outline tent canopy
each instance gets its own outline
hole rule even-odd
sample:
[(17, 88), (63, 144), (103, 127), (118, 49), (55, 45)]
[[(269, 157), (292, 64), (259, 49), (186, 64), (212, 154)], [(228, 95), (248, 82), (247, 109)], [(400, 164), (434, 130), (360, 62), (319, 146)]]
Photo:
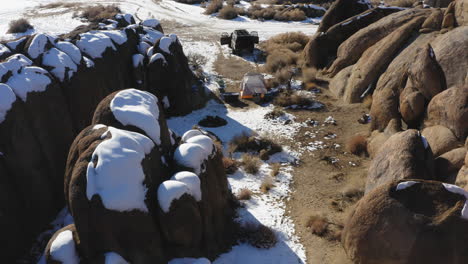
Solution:
[(246, 75), (245, 73), (241, 86), (241, 98), (252, 98), (254, 94), (258, 94), (262, 96), (267, 93), (267, 92), (264, 81), (263, 75), (258, 73), (247, 73)]

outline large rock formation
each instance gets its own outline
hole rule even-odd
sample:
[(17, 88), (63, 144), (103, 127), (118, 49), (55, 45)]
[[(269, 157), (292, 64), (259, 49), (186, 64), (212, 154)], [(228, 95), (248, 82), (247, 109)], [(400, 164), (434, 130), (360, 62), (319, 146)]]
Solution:
[[(108, 257), (102, 252), (111, 252), (130, 263), (166, 263), (173, 258), (194, 257), (204, 257), (213, 258), (228, 249), (232, 244), (236, 230), (234, 225), (235, 205), (233, 197), (230, 191), (222, 162), (222, 152), (214, 146), (213, 139), (200, 130), (187, 131), (178, 147), (167, 127), (161, 105), (154, 94), (134, 89), (127, 89), (111, 94), (101, 101), (94, 115), (92, 125), (84, 129), (75, 140), (70, 150), (65, 177), (65, 194), (70, 211), (75, 221), (74, 226), (73, 239), (80, 242), (74, 244), (81, 260), (87, 263), (102, 263)], [(51, 240), (45, 254), (48, 263), (68, 263), (53, 256), (53, 244), (64, 230), (59, 230)]]
[[(110, 94), (128, 87), (134, 87), (152, 92), (162, 103), (158, 111), (173, 114), (185, 114), (197, 107), (202, 106), (207, 97), (204, 89), (193, 89), (194, 79), (181, 45), (175, 35), (165, 36), (158, 21), (153, 19), (136, 25), (132, 15), (117, 15), (115, 19), (80, 27), (68, 34), (59, 37), (55, 37), (40, 33), (0, 44), (0, 145), (1, 181), (7, 185), (1, 187), (17, 192), (17, 204), (4, 200), (0, 201), (0, 206), (12, 213), (11, 217), (22, 220), (14, 221), (11, 226), (3, 225), (6, 242), (9, 241), (10, 255), (5, 261), (11, 262), (21, 254), (25, 254), (33, 239), (53, 218), (64, 205), (63, 192), (63, 178), (68, 150), (78, 132), (90, 124), (95, 110), (101, 100)], [(166, 138), (162, 152), (171, 153), (172, 146), (167, 128), (162, 136)], [(13, 239), (6, 229), (14, 230), (20, 227), (25, 239)], [(83, 131), (85, 140), (89, 139), (88, 131)], [(23, 223), (23, 219), (33, 219), (34, 222)], [(164, 76), (162, 82), (152, 76)], [(1, 213), (2, 221), (11, 221)], [(165, 62), (156, 67), (152, 66), (159, 62)], [(70, 167), (65, 175), (71, 175)], [(79, 159), (78, 155), (72, 159)], [(163, 118), (162, 124), (166, 125)]]
[(459, 187), (452, 185), (437, 182), (414, 180), (387, 183), (367, 194), (358, 202), (345, 225), (342, 235), (342, 244), (349, 257), (356, 263), (392, 263), (396, 264), (413, 263), (449, 263), (460, 264), (468, 262), (468, 245), (464, 242), (468, 233), (468, 216), (465, 211), (468, 201), (468, 193)]

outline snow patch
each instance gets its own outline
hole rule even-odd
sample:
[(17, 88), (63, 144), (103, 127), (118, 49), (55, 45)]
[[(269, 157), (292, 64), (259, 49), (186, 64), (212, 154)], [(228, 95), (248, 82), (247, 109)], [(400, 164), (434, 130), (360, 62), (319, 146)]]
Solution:
[(45, 47), (49, 39), (47, 35), (45, 34), (38, 34), (33, 37), (33, 38), (28, 49), (28, 53), (30, 57), (34, 59), (38, 58), (41, 54), (45, 52)]
[(11, 108), (13, 104), (16, 100), (16, 97), (13, 91), (8, 85), (0, 83), (0, 124), (4, 121), (8, 112)]
[(116, 51), (116, 48), (112, 41), (110, 37), (100, 32), (95, 32), (93, 33), (89, 32), (78, 35), (80, 36), (80, 40), (77, 41), (76, 44), (81, 51), (87, 54), (93, 58), (101, 58), (106, 49), (111, 48)]
[(204, 135), (200, 130), (194, 129), (192, 130), (190, 130), (184, 133), (181, 139), (184, 142), (188, 142), (186, 141), (193, 137), (200, 135)]
[(152, 55), (150, 59), (150, 64), (155, 62), (157, 60), (163, 60), (163, 64), (167, 64), (167, 62), (164, 56), (164, 55), (161, 54), (161, 53), (157, 53), (153, 55)]
[(171, 33), (171, 36), (169, 37), (162, 37), (159, 44), (159, 48), (166, 53), (171, 54), (171, 53), (170, 49), (169, 49), (172, 44), (172, 43), (176, 42), (174, 40)]
[(200, 184), (201, 184), (200, 180), (198, 176), (192, 172), (184, 171), (177, 173), (171, 177), (171, 180), (178, 181), (183, 183), (187, 185), (190, 191), (190, 193), (197, 201), (201, 201), (202, 197), (202, 194)]
[(411, 181), (404, 181), (406, 182), (401, 182), (397, 185), (396, 190), (397, 191), (403, 190), (412, 186), (417, 183), (419, 182)]
[(0, 45), (0, 57), (4, 55), (5, 53), (9, 53), (11, 52), (5, 45), (1, 44)]
[(465, 202), (461, 212), (461, 217), (464, 219), (468, 220), (468, 192), (460, 187), (455, 185), (444, 183), (442, 183), (446, 190), (450, 192), (462, 195), (465, 197)]
[(67, 54), (72, 59), (75, 64), (79, 65), (81, 61), (81, 56), (82, 58), (81, 52), (78, 47), (71, 43), (66, 41), (60, 41), (56, 43), (55, 42), (55, 47)]
[[(112, 39), (112, 41), (113, 41), (119, 45), (121, 45), (126, 42), (127, 42), (127, 38), (128, 39), (125, 31), (123, 30), (102, 30), (104, 31), (99, 31), (97, 32), (100, 33), (101, 33)], [(90, 32), (93, 33), (98, 31), (96, 31), (94, 31), (95, 32)]]
[(198, 135), (190, 138), (185, 142), (190, 143), (191, 143), (199, 145), (205, 150), (207, 156), (211, 155), (213, 151), (213, 142), (211, 138), (205, 135)]
[(177, 258), (169, 261), (168, 264), (211, 264), (211, 263), (208, 259), (204, 258)]
[(144, 27), (144, 31), (147, 33), (143, 35), (140, 35), (141, 40), (149, 42), (153, 44), (153, 45), (160, 39), (164, 36), (164, 34), (158, 31), (148, 27)]
[(154, 47), (151, 46), (151, 47), (147, 49), (146, 54), (148, 57), (151, 57), (153, 54)]
[(167, 96), (164, 96), (164, 97), (162, 101), (164, 108), (167, 109), (170, 107), (170, 103), (169, 100)]
[(107, 252), (109, 253), (105, 253), (105, 259), (104, 264), (130, 264), (125, 259), (118, 254), (114, 252)]
[(138, 49), (139, 53), (145, 55), (143, 54), (147, 54), (147, 51), (151, 46), (146, 42), (143, 41), (138, 44)]
[(141, 24), (144, 26), (154, 28), (156, 27), (160, 24), (159, 20), (155, 19), (146, 19), (148, 20), (144, 20)]
[(43, 56), (42, 63), (47, 66), (54, 67), (50, 72), (61, 81), (63, 82), (65, 78), (70, 79), (73, 75), (78, 69), (77, 65), (73, 61), (67, 54), (63, 52), (56, 48), (52, 48), (46, 52)]
[(141, 129), (157, 144), (161, 144), (160, 133), (158, 99), (151, 93), (134, 89), (127, 89), (117, 93), (110, 103), (110, 108), (117, 120), (124, 125), (132, 125)]
[(140, 66), (144, 66), (143, 65), (144, 56), (140, 54), (135, 54), (132, 56), (133, 66), (135, 68), (136, 68)]
[(32, 65), (32, 61), (28, 58), (22, 54), (16, 54), (7, 58), (4, 62), (0, 63), (0, 79), (9, 71), (13, 74), (15, 74), (19, 72), (22, 67)]
[[(141, 134), (110, 127), (107, 130), (111, 133), (112, 137), (101, 142), (94, 151), (91, 160), (88, 165), (86, 176), (87, 180), (86, 192), (88, 200), (91, 200), (93, 196), (97, 194), (101, 197), (104, 206), (108, 209), (122, 212), (126, 211), (139, 210), (144, 212), (148, 212), (145, 200), (147, 189), (144, 184), (145, 175), (141, 163), (146, 154), (150, 153), (155, 144), (147, 137)], [(96, 167), (92, 162), (97, 160)]]
[(106, 127), (106, 125), (101, 124), (98, 124), (94, 125), (92, 129), (95, 130), (96, 130)]
[(14, 50), (17, 48), (18, 44), (19, 45), (25, 41), (26, 39), (26, 37), (21, 38), (16, 40), (11, 41), (5, 44), (11, 49)]
[(88, 68), (94, 67), (95, 63), (94, 65), (94, 61), (92, 61), (92, 60), (88, 58), (83, 56), (83, 61), (84, 59), (87, 68)]
[(50, 78), (46, 75), (47, 71), (41, 68), (33, 66), (28, 66), (21, 69), (19, 73), (14, 75), (10, 77), (7, 83), (18, 97), (20, 97), (25, 103), (27, 99), (27, 94), (31, 92), (41, 92), (45, 91), (47, 87), (51, 82)]
[(200, 174), (202, 170), (202, 164), (208, 157), (206, 150), (198, 144), (190, 143), (184, 143), (179, 146), (176, 150), (174, 154), (174, 160), (181, 165), (190, 168), (194, 169), (196, 174)]
[(161, 208), (165, 213), (168, 213), (173, 200), (179, 199), (182, 195), (187, 194), (191, 195), (191, 192), (188, 186), (184, 183), (179, 181), (171, 180), (167, 180), (160, 184), (158, 188), (158, 201)]
[(52, 243), (50, 249), (50, 254), (53, 260), (59, 261), (63, 263), (72, 264), (79, 264), (79, 258), (76, 251), (75, 244), (72, 231), (66, 230), (58, 234)]

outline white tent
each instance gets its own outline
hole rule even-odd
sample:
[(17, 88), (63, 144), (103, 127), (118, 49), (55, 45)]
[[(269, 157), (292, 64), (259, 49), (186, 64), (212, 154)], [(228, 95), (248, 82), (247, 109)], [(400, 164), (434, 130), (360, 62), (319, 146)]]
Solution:
[(241, 98), (244, 99), (249, 99), (255, 97), (253, 96), (258, 96), (263, 98), (264, 96), (267, 92), (265, 85), (264, 79), (262, 74), (256, 73), (247, 73), (246, 75), (245, 73), (241, 86)]

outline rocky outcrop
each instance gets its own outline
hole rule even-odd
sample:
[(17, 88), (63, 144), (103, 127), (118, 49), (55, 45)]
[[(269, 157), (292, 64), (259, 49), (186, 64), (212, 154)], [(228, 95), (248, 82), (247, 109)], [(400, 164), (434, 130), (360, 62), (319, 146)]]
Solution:
[(427, 127), (422, 131), (422, 135), (425, 137), (428, 142), (435, 157), (437, 157), (444, 153), (445, 153), (457, 147), (459, 143), (457, 139), (451, 130), (444, 126), (437, 125), (435, 126)]
[[(215, 146), (212, 139), (205, 132), (198, 130), (187, 131), (177, 147), (168, 128), (158, 99), (151, 93), (134, 89), (127, 89), (111, 94), (102, 100), (95, 112), (92, 125), (84, 129), (75, 140), (70, 150), (65, 177), (65, 194), (76, 229), (73, 238), (80, 243), (75, 245), (80, 259), (85, 262), (96, 263), (107, 257), (103, 252), (112, 252), (130, 263), (165, 263), (173, 258), (194, 257), (204, 257), (213, 258), (226, 250), (232, 245), (236, 229), (234, 225), (235, 207), (233, 196), (228, 188), (228, 184), (222, 160), (222, 153)], [(48, 263), (54, 263), (53, 254), (46, 254)], [(50, 245), (62, 233), (60, 229), (48, 244)]]
[(355, 103), (360, 102), (361, 96), (365, 91), (370, 86), (377, 81), (382, 72), (384, 72), (388, 65), (393, 59), (398, 50), (410, 36), (414, 30), (419, 29), (420, 25), (424, 21), (424, 17), (419, 17), (413, 19), (378, 42), (373, 46), (365, 51), (357, 63), (353, 66), (353, 71), (348, 82), (346, 90), (344, 94), (343, 101), (350, 103)]
[[(305, 65), (309, 67), (321, 68), (326, 67), (329, 59), (336, 56), (338, 47), (346, 40), (355, 33), (373, 23), (388, 15), (402, 10), (395, 8), (373, 8), (375, 9), (370, 9), (338, 22), (323, 32), (318, 30), (316, 34), (309, 42), (304, 49)], [(351, 3), (353, 1), (346, 1)]]
[(443, 125), (450, 129), (459, 140), (463, 141), (468, 135), (468, 117), (468, 86), (453, 87), (442, 92), (435, 96), (430, 102), (427, 109), (427, 119), (425, 122), (426, 126), (437, 125)]
[(445, 153), (438, 157), (434, 160), (434, 164), (436, 176), (437, 179), (444, 182), (448, 181), (451, 183), (455, 183), (456, 176), (459, 171), (463, 166), (467, 151), (464, 147), (460, 147), (462, 148), (457, 148)]
[(371, 133), (371, 135), (368, 140), (367, 150), (369, 154), (372, 158), (378, 153), (380, 149), (391, 136), (397, 133), (402, 131), (401, 126), (401, 120), (397, 119), (392, 119), (388, 124), (384, 131), (382, 132), (375, 130)]
[(468, 246), (463, 242), (468, 234), (468, 225), (466, 213), (464, 209), (467, 205), (468, 193), (459, 187), (453, 185), (437, 182), (413, 180), (392, 182), (379, 187), (368, 193), (359, 201), (350, 215), (342, 234), (342, 244), (347, 254), (354, 263), (463, 263), (468, 262)]
[(366, 185), (366, 194), (379, 186), (395, 180), (406, 179), (434, 179), (434, 169), (432, 152), (426, 140), (420, 134), (417, 130), (405, 130), (407, 131), (397, 133), (390, 137), (375, 156), (372, 161), (369, 170)]
[[(63, 174), (67, 175), (65, 182), (69, 181), (74, 166), (70, 165), (78, 160), (80, 153), (87, 150), (77, 146), (77, 152), (69, 157), (67, 169), (66, 155), (75, 135), (91, 123), (94, 111), (101, 100), (110, 94), (128, 87), (136, 87), (142, 90), (150, 90), (163, 103), (158, 111), (173, 114), (186, 114), (196, 107), (202, 106), (207, 97), (204, 89), (193, 89), (193, 75), (189, 68), (180, 43), (175, 35), (165, 36), (158, 20), (144, 21), (140, 24), (135, 24), (131, 15), (118, 15), (115, 20), (108, 20), (104, 23), (82, 26), (70, 33), (59, 37), (54, 37), (41, 33), (0, 44), (0, 149), (0, 161), (6, 173), (0, 176), (7, 179), (9, 190), (17, 190), (19, 204), (6, 205), (7, 201), (0, 203), (11, 211), (17, 219), (36, 219), (26, 225), (20, 233), (26, 236), (21, 240), (4, 237), (7, 240), (16, 242), (10, 244), (12, 255), (4, 261), (11, 262), (26, 251), (32, 240), (53, 218), (64, 205), (63, 193), (64, 187)], [(167, 129), (163, 130), (164, 143), (161, 152), (171, 153), (175, 147), (172, 136)], [(147, 76), (164, 76), (164, 82), (156, 82)], [(79, 140), (91, 140), (86, 131), (79, 136)], [(166, 62), (155, 68), (150, 66), (157, 60)], [(25, 208), (20, 212), (13, 208), (18, 206)], [(5, 235), (12, 235), (6, 231)], [(166, 125), (163, 119), (161, 124)]]
[(446, 7), (452, 2), (455, 0), (424, 0), (424, 4), (429, 5), (431, 7), (437, 7), (441, 8)]
[(447, 87), (451, 87), (455, 85), (460, 85), (465, 83), (467, 76), (468, 60), (468, 56), (466, 49), (468, 46), (468, 25), (463, 27), (458, 27), (436, 38), (431, 44), (433, 48), (436, 60), (444, 72), (447, 85)]
[(329, 28), (338, 23), (347, 19), (363, 12), (368, 9), (372, 6), (369, 1), (365, 0), (336, 0), (327, 11), (323, 18), (317, 31), (320, 32), (326, 32)]
[(345, 67), (355, 64), (366, 50), (385, 37), (403, 25), (416, 17), (428, 15), (429, 11), (421, 9), (410, 9), (401, 11), (398, 9), (393, 9), (398, 12), (391, 14), (373, 23), (372, 23), (356, 32), (340, 45), (337, 51), (337, 57), (333, 62), (328, 71), (333, 77), (335, 75)]

